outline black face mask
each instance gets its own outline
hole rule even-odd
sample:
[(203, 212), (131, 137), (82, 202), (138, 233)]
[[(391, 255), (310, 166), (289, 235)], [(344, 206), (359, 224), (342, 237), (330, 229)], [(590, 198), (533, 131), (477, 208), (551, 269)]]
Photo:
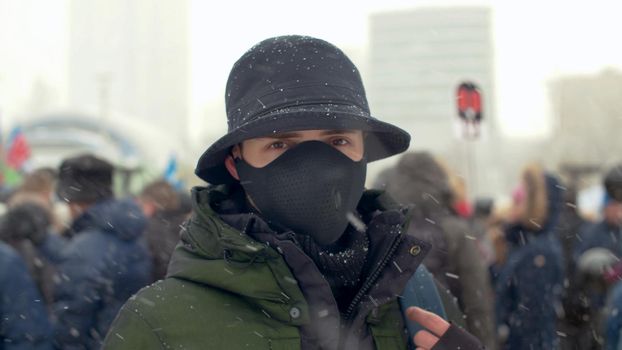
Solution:
[(297, 233), (309, 235), (320, 245), (328, 245), (337, 241), (344, 232), (348, 224), (349, 218), (354, 212), (363, 192), (366, 174), (366, 158), (356, 162), (331, 146), (319, 141), (306, 141), (289, 150), (263, 168), (254, 168), (243, 160), (237, 158), (236, 165), (241, 184), (252, 202), (268, 222), (280, 225)]

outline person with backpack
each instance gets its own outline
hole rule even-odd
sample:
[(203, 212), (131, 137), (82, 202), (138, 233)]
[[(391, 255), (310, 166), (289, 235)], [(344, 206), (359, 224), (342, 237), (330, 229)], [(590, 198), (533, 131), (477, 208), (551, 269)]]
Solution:
[(407, 212), (381, 191), (364, 191), (367, 163), (403, 152), (408, 148), (410, 137), (406, 132), (371, 116), (358, 70), (342, 51), (326, 41), (305, 36), (283, 36), (264, 40), (245, 53), (234, 65), (227, 84), (226, 99), (229, 132), (209, 147), (198, 161), (195, 173), (212, 186), (193, 188), (193, 215), (183, 230), (180, 243), (172, 255), (166, 279), (142, 290), (123, 307), (106, 337), (103, 349), (171, 348), (216, 349), (406, 349), (409, 338), (405, 330), (405, 318), (417, 320), (426, 328), (415, 335), (415, 343), (422, 348), (453, 349), (457, 340), (465, 350), (479, 348), (479, 342), (466, 332), (427, 311), (410, 307), (404, 316), (398, 298), (429, 250), (429, 244), (407, 235)]

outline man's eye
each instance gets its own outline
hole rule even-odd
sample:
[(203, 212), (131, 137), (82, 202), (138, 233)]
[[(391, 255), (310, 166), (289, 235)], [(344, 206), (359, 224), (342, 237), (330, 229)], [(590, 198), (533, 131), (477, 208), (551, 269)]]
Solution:
[(348, 143), (350, 142), (346, 139), (342, 138), (332, 139), (332, 144), (335, 146), (342, 146), (350, 144)]
[(269, 146), (270, 149), (283, 149), (287, 147), (286, 143), (279, 141), (275, 142), (274, 142), (271, 144)]

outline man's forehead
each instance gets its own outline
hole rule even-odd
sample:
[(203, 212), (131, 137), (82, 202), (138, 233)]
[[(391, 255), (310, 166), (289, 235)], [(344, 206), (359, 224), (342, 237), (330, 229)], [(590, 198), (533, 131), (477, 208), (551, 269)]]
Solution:
[(344, 135), (350, 135), (361, 134), (362, 132), (361, 130), (349, 129), (328, 129), (324, 130), (307, 130), (284, 132), (278, 132), (263, 136), (251, 139), (249, 140), (262, 139), (279, 139), (298, 138), (302, 138), (312, 136)]

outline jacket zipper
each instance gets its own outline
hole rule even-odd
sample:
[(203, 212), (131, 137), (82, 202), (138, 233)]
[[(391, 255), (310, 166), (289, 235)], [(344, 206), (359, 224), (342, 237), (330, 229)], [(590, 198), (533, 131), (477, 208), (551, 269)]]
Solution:
[(344, 316), (344, 320), (349, 321), (351, 320), (355, 309), (361, 301), (361, 300), (373, 286), (389, 261), (394, 255), (398, 247), (403, 239), (403, 235), (399, 234), (394, 240), (389, 248), (387, 252), (377, 267), (372, 273), (355, 296), (352, 301), (348, 307)]

